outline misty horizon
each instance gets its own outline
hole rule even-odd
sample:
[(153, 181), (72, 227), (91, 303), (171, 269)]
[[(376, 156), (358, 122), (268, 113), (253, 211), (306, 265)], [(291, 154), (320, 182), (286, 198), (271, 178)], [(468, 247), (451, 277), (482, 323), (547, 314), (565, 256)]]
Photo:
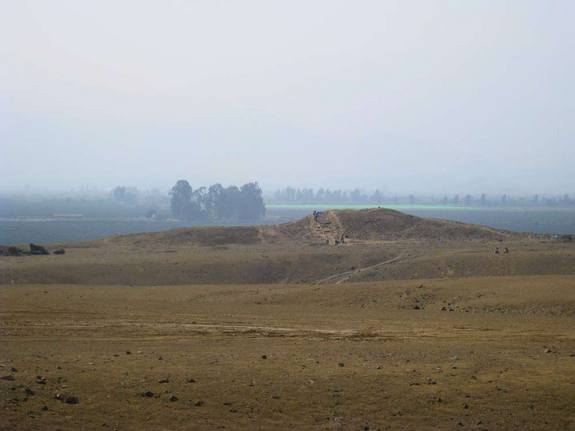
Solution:
[(119, 184), (168, 190), (178, 178), (188, 178), (193, 186), (216, 183), (239, 184), (257, 180), (265, 191), (287, 186), (376, 189), (399, 194), (550, 194), (575, 193), (574, 97), (572, 79), (575, 74), (574, 3), (523, 1), (469, 3), (447, 1), (381, 2), (291, 2), (285, 5), (252, 0), (236, 4), (213, 2), (104, 1), (88, 5), (64, 0), (49, 2), (24, 1), (5, 3), (0, 21), (0, 165), (3, 175), (0, 191), (94, 189), (108, 190)]

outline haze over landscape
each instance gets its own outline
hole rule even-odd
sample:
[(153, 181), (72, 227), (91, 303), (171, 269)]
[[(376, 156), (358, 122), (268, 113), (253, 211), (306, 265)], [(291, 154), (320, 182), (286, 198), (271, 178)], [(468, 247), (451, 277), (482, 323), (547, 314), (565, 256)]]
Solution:
[(0, 0), (0, 421), (0, 431), (283, 430), (544, 431), (575, 430), (575, 132), (575, 3), (567, 1), (503, 0), (312, 1), (128, 0), (72, 1)]
[(120, 183), (168, 189), (177, 178), (192, 178), (192, 184), (260, 182), (265, 189), (286, 186), (379, 188), (398, 193), (572, 193), (575, 188), (574, 99), (575, 52), (572, 2), (508, 1), (461, 2), (453, 1), (365, 1), (355, 6), (343, 1), (289, 2), (243, 1), (238, 3), (134, 0), (93, 2), (20, 0), (2, 2), (0, 21), (0, 167), (3, 173), (2, 190), (57, 190), (85, 186), (108, 189)]

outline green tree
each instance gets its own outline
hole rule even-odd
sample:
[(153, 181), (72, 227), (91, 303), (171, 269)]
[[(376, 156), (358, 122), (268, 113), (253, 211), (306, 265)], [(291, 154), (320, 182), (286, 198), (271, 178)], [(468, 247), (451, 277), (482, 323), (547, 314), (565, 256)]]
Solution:
[(174, 217), (181, 219), (191, 219), (191, 209), (192, 205), (191, 201), (193, 190), (187, 180), (178, 180), (176, 184), (172, 188), (170, 192), (171, 200), (171, 210)]

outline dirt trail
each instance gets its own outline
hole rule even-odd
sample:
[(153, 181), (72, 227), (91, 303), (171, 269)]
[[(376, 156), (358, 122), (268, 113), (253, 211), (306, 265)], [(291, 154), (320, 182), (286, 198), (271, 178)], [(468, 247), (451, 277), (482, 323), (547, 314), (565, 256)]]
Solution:
[(318, 215), (310, 218), (310, 227), (312, 234), (331, 245), (337, 245), (341, 243), (342, 236), (344, 235), (344, 230), (338, 217), (333, 211), (329, 210), (330, 211), (323, 211), (318, 213)]
[(315, 284), (323, 284), (327, 283), (340, 284), (344, 282), (349, 281), (353, 276), (363, 272), (376, 269), (382, 266), (396, 262), (403, 258), (404, 254), (403, 253), (393, 258), (370, 266), (351, 270), (335, 274), (321, 279), (315, 282)]

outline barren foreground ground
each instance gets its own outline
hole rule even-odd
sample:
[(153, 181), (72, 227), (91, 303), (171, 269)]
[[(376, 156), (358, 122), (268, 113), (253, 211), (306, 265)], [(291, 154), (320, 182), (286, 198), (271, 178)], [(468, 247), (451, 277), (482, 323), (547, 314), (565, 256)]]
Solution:
[(143, 287), (80, 285), (6, 285), (0, 288), (0, 430), (182, 430), (247, 429), (404, 430), (464, 429), (483, 430), (575, 430), (575, 275), (551, 276), (481, 277), (311, 285), (195, 285)]
[(29, 256), (24, 253), (0, 257), (0, 430), (317, 430), (575, 430), (575, 245), (572, 240), (514, 233), (458, 223), (423, 219), (384, 209), (354, 211), (329, 211), (284, 225), (255, 227), (197, 228), (111, 238), (90, 243), (66, 245), (66, 255)]

